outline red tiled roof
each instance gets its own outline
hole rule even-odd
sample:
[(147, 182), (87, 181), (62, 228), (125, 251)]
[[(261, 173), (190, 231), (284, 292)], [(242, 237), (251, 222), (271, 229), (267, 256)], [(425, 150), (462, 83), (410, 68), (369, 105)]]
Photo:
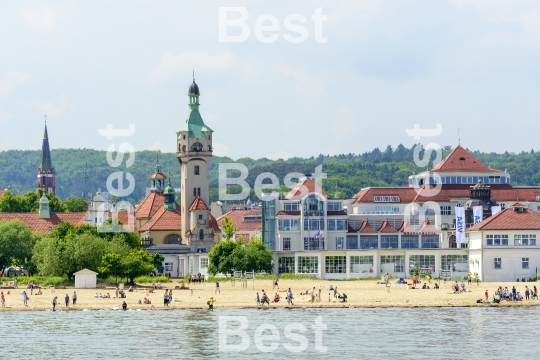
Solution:
[[(416, 202), (434, 201), (437, 202), (448, 202), (452, 199), (460, 198), (464, 198), (468, 199), (470, 196), (470, 185), (466, 184), (442, 184), (440, 190), (431, 197), (427, 190), (432, 190), (436, 187), (433, 185), (425, 185), (418, 189), (418, 195), (411, 201)], [(489, 184), (491, 191), (491, 198), (497, 202), (516, 201), (523, 201), (536, 202), (536, 195), (540, 195), (540, 188), (537, 187), (533, 188), (515, 188), (508, 184)]]
[(359, 229), (358, 232), (365, 233), (376, 233), (377, 231), (366, 221), (365, 220)]
[(411, 223), (405, 222), (404, 221), (398, 231), (401, 232), (408, 234), (418, 234), (418, 230), (413, 226), (409, 224)]
[(381, 225), (380, 229), (379, 227), (379, 232), (386, 233), (394, 233), (398, 231), (392, 227), (388, 221), (384, 221)]
[(469, 228), (468, 231), (487, 230), (540, 230), (540, 213), (527, 208), (524, 208), (522, 212), (517, 212), (512, 208), (508, 208), (492, 216)]
[(190, 211), (203, 210), (210, 210), (203, 200), (198, 196), (197, 196), (192, 203), (189, 209)]
[(438, 234), (439, 232), (437, 229), (430, 224), (429, 220), (425, 220), (420, 230), (421, 233), (426, 234)]
[(152, 217), (157, 211), (161, 210), (164, 206), (164, 194), (161, 192), (150, 192), (140, 203), (135, 210), (135, 218), (142, 218), (147, 219)]
[(277, 213), (278, 216), (281, 215), (298, 216), (302, 213), (299, 211), (288, 211), (282, 210)]
[(376, 187), (372, 188), (367, 188), (363, 189), (354, 196), (355, 200), (355, 203), (375, 203), (375, 196), (399, 196), (400, 200), (400, 203), (409, 203), (413, 201), (417, 194), (414, 188), (410, 187), (391, 187), (383, 188)]
[(214, 232), (220, 232), (221, 230), (216, 219), (213, 215), (209, 214), (209, 228)]
[(5, 221), (18, 220), (28, 225), (33, 231), (42, 232), (48, 232), (54, 228), (59, 222), (65, 221), (73, 225), (77, 225), (81, 219), (85, 217), (85, 213), (51, 213), (49, 219), (43, 219), (39, 218), (39, 213), (0, 213), (0, 221), (5, 220)]
[(288, 200), (295, 199), (299, 199), (310, 193), (320, 193), (323, 197), (328, 198), (328, 195), (318, 186), (315, 183), (312, 179), (308, 177), (304, 180), (296, 185), (284, 198)]
[(231, 219), (236, 227), (237, 231), (254, 231), (262, 229), (262, 220), (254, 221), (244, 221), (245, 216), (262, 216), (262, 210), (233, 210), (217, 218), (217, 224), (221, 225), (224, 218), (227, 217)]
[(150, 179), (166, 179), (166, 176), (164, 174), (160, 173), (155, 173), (151, 175)]
[(139, 231), (181, 231), (181, 211), (178, 205), (175, 210), (171, 211), (163, 208), (156, 213), (150, 220), (141, 227)]
[(459, 145), (449, 154), (436, 166), (430, 172), (443, 172), (441, 173), (450, 172), (499, 172), (499, 170), (494, 170), (489, 168), (482, 163), (462, 147)]

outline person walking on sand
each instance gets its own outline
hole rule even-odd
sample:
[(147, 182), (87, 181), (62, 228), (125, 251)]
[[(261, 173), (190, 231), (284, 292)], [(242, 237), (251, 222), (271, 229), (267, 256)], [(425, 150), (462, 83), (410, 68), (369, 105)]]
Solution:
[(293, 301), (293, 294), (291, 288), (288, 288), (287, 295), (287, 303), (290, 305), (294, 305), (292, 299)]
[(119, 287), (117, 284), (115, 290), (116, 298), (119, 298)]
[(311, 291), (311, 302), (314, 303), (315, 301), (315, 287), (313, 287)]
[(529, 297), (530, 295), (530, 291), (528, 287), (529, 286), (525, 286), (525, 298), (527, 301), (531, 299)]
[(467, 278), (467, 282), (469, 286), (472, 284), (472, 278), (470, 274), (468, 274)]
[(5, 307), (5, 296), (3, 292), (0, 292), (0, 295), (1, 307)]
[(279, 286), (278, 283), (279, 279), (280, 278), (276, 277), (273, 282), (273, 290), (276, 286), (279, 290)]
[(220, 289), (219, 282), (216, 282), (215, 293), (215, 294), (220, 293)]
[(215, 300), (214, 299), (212, 296), (208, 302), (207, 301), (208, 309), (209, 311), (213, 311), (214, 305)]
[(260, 305), (260, 297), (258, 291), (256, 294), (256, 301), (258, 308)]
[(68, 307), (69, 307), (69, 303), (70, 299), (68, 294), (66, 294), (65, 297), (65, 306)]
[(52, 303), (53, 309), (52, 309), (54, 312), (57, 304), (57, 297), (56, 295), (53, 299)]
[(488, 301), (488, 291), (486, 288), (485, 293), (485, 300)]
[(479, 276), (477, 272), (475, 275), (475, 280), (477, 284), (478, 287), (479, 285)]
[(77, 295), (75, 291), (74, 292), (72, 296), (72, 304), (75, 305), (76, 305), (77, 297)]

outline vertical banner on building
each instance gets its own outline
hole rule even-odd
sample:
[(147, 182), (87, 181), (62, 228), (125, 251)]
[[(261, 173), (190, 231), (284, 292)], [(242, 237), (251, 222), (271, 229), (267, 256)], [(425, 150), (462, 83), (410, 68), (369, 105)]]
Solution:
[(501, 211), (501, 206), (492, 206), (491, 208), (492, 216), (496, 214)]
[(474, 206), (473, 209), (473, 224), (476, 224), (482, 221), (483, 215), (483, 207), (481, 206)]
[(460, 206), (456, 207), (455, 206), (456, 222), (456, 241), (458, 244), (465, 243), (465, 211), (464, 207), (458, 207)]

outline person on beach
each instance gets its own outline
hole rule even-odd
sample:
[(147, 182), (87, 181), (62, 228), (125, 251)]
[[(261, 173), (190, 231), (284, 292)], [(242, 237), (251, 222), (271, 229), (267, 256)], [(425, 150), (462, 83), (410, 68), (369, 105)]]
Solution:
[(517, 291), (514, 285), (512, 288), (512, 300), (515, 301), (516, 301), (517, 297), (516, 299), (516, 293)]
[(76, 305), (77, 297), (77, 295), (75, 291), (74, 292), (72, 296), (72, 304), (75, 305)]
[(127, 310), (127, 303), (124, 301), (123, 300), (122, 306), (122, 310)]
[(215, 293), (216, 295), (219, 291), (220, 294), (220, 289), (219, 282), (216, 282)]
[(311, 291), (311, 302), (314, 303), (315, 301), (315, 287), (313, 287)]
[(525, 300), (528, 300), (526, 301), (530, 300), (529, 295), (530, 297), (530, 292), (528, 286), (526, 286), (525, 289)]
[(488, 301), (488, 291), (486, 288), (485, 293), (485, 300)]
[(472, 278), (470, 274), (468, 274), (467, 278), (467, 282), (469, 286), (470, 286), (472, 282)]
[(57, 303), (57, 297), (56, 295), (53, 299), (52, 304), (53, 308), (52, 311), (56, 311), (55, 310)]
[(212, 296), (208, 302), (207, 301), (208, 309), (209, 311), (213, 311), (214, 307), (214, 303), (215, 301), (213, 297)]
[(416, 288), (417, 283), (417, 279), (416, 275), (414, 275), (412, 280), (413, 284), (413, 288)]
[(479, 285), (479, 277), (478, 273), (475, 273), (475, 280), (477, 284), (478, 287)]
[(278, 283), (279, 279), (280, 278), (276, 277), (273, 282), (273, 290), (276, 286), (279, 290), (279, 286)]
[(117, 285), (115, 289), (115, 292), (116, 298), (119, 298), (119, 286)]
[(532, 299), (534, 299), (538, 300), (538, 291), (535, 285), (533, 288), (532, 295)]
[(289, 305), (293, 305), (293, 301), (292, 303), (293, 298), (293, 294), (291, 288), (288, 288), (287, 295), (287, 302)]
[(169, 302), (169, 298), (168, 291), (166, 290), (164, 295), (163, 298), (163, 302), (164, 306), (168, 306)]
[(260, 305), (260, 297), (258, 291), (256, 294), (256, 301), (258, 308)]
[(446, 273), (444, 273), (443, 276), (443, 284), (445, 284), (447, 279)]
[(1, 307), (5, 307), (5, 296), (3, 292), (0, 292), (0, 295)]
[(69, 305), (69, 303), (70, 299), (68, 294), (66, 294), (65, 297), (65, 306), (68, 307)]
[(24, 290), (22, 294), (22, 299), (24, 306), (28, 306), (28, 296)]

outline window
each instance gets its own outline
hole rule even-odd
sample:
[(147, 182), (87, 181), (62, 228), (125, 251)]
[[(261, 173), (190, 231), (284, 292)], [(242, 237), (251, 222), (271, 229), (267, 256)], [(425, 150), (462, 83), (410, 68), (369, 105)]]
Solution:
[(326, 256), (325, 259), (325, 272), (328, 273), (346, 273), (346, 256)]
[(336, 240), (336, 249), (338, 250), (342, 250), (343, 248), (344, 238), (342, 237), (336, 237), (335, 242)]
[(508, 235), (504, 235), (497, 234), (493, 235), (486, 235), (486, 242), (487, 246), (507, 246), (508, 244)]
[(290, 251), (291, 249), (291, 238), (283, 238), (283, 250), (286, 251)]
[(305, 219), (304, 222), (304, 230), (324, 230), (324, 219), (316, 219), (310, 218), (312, 219)]
[(193, 188), (193, 196), (197, 196), (197, 193), (196, 190), (197, 192), (196, 188)]
[(201, 269), (205, 269), (208, 268), (209, 259), (207, 258), (200, 258), (200, 267)]
[(451, 215), (451, 206), (441, 206), (441, 215)]
[(536, 195), (536, 201), (540, 201), (540, 195)]
[(422, 236), (422, 248), (439, 248), (439, 237), (437, 236)]
[(203, 219), (203, 215), (201, 214), (199, 215), (198, 216), (198, 220), (202, 220)]
[(173, 263), (167, 262), (165, 262), (164, 265), (164, 270), (165, 272), (169, 271), (173, 271)]
[(358, 240), (357, 236), (347, 236), (347, 249), (358, 249)]
[(278, 220), (278, 227), (279, 231), (298, 231), (300, 227), (299, 226), (299, 219), (282, 219)]
[(374, 196), (374, 202), (400, 202), (400, 197), (398, 196)]
[(201, 194), (200, 188), (197, 188), (197, 196), (199, 196), (200, 198)]
[(204, 238), (204, 231), (203, 229), (199, 229), (199, 240), (203, 240)]
[(297, 203), (287, 202), (283, 204), (283, 210), (286, 211), (298, 211), (299, 209), (299, 204)]
[(418, 270), (423, 269), (429, 269), (431, 273), (435, 273), (435, 255), (410, 255), (409, 258), (409, 270), (410, 270), (415, 267), (418, 267)]
[(349, 260), (350, 262), (350, 273), (372, 273), (374, 265), (373, 262), (374, 257), (372, 256), (350, 256)]
[(419, 240), (418, 236), (402, 236), (401, 239), (401, 248), (407, 249), (411, 249), (418, 248), (419, 244)]
[(164, 239), (164, 244), (181, 244), (181, 236), (177, 234), (168, 234)]
[(376, 236), (360, 236), (360, 248), (363, 249), (378, 249), (378, 237)]
[(337, 219), (336, 222), (336, 230), (341, 231), (347, 230), (347, 220), (345, 219)]
[(200, 170), (199, 166), (194, 166), (194, 173), (195, 175), (199, 175), (199, 168)]
[(203, 150), (203, 145), (199, 142), (194, 143), (191, 147), (191, 151), (199, 152)]
[(324, 239), (323, 237), (319, 239), (320, 238), (309, 237), (305, 237), (304, 240), (304, 250), (324, 250)]
[(514, 245), (517, 246), (527, 246), (536, 245), (536, 235), (514, 235)]
[(497, 269), (501, 269), (502, 267), (502, 265), (501, 258), (494, 258), (494, 268)]
[(342, 210), (342, 203), (340, 202), (328, 202), (327, 205), (327, 210), (330, 211), (337, 211)]
[(336, 230), (336, 228), (335, 219), (328, 219), (327, 222), (327, 229), (330, 231)]
[(380, 213), (399, 213), (399, 207), (393, 206), (376, 206), (375, 208), (375, 212)]
[(381, 239), (381, 248), (384, 249), (388, 248), (397, 249), (398, 247), (398, 237), (396, 236), (382, 236)]
[(468, 255), (441, 255), (441, 266), (442, 270), (450, 270), (454, 272), (458, 271), (459, 272), (468, 272), (469, 267), (468, 266)]
[(522, 269), (529, 269), (529, 258), (522, 258)]
[(318, 257), (316, 256), (299, 256), (298, 259), (298, 273), (300, 273), (309, 274), (318, 273)]
[(405, 256), (403, 255), (383, 255), (380, 257), (381, 269), (381, 273), (404, 273), (404, 268)]
[(293, 257), (279, 257), (278, 260), (278, 273), (294, 273), (295, 269), (295, 258)]

